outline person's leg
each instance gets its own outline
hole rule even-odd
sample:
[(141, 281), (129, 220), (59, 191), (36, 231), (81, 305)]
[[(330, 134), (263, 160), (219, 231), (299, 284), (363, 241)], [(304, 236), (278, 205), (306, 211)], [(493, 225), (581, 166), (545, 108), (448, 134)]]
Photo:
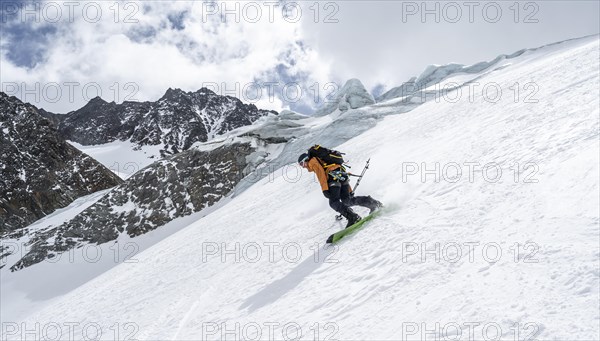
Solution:
[(343, 203), (341, 199), (342, 185), (341, 187), (338, 181), (337, 185), (332, 186), (330, 183), (329, 190), (329, 203), (330, 207), (339, 213), (343, 216), (348, 220), (347, 227), (350, 226), (362, 218), (357, 214), (348, 206)]
[(354, 196), (350, 189), (348, 182), (344, 183), (346, 184), (342, 184), (340, 192), (340, 198), (343, 204), (348, 207), (355, 206), (360, 206), (368, 208), (370, 210), (369, 214), (373, 213), (376, 210), (382, 207), (383, 205), (382, 203), (374, 199), (370, 196), (357, 196), (359, 197)]
[(343, 204), (340, 200), (340, 194), (341, 186), (333, 184), (330, 183), (328, 193), (329, 191), (329, 203), (330, 207), (339, 213), (343, 214)]
[(369, 204), (372, 207), (375, 203), (370, 200), (374, 200), (369, 196), (367, 197), (363, 196), (355, 197), (353, 192), (350, 187), (349, 182), (350, 181), (346, 181), (346, 182), (342, 184), (340, 195), (342, 201), (345, 205), (350, 206), (361, 206), (369, 208)]
[(353, 196), (351, 200), (352, 205), (356, 205), (368, 208), (370, 211), (370, 213), (372, 213), (383, 206), (383, 204), (370, 196)]
[(345, 182), (341, 184), (340, 194), (340, 198), (343, 204), (350, 207), (350, 206), (354, 206), (352, 192), (351, 194), (349, 183), (348, 181)]

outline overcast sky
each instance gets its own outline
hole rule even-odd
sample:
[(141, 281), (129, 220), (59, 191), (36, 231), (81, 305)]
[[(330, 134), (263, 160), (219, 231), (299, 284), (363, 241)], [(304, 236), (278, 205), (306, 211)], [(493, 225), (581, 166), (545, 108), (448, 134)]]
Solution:
[(216, 2), (190, 1), (46, 1), (26, 2), (1, 0), (0, 80), (2, 91), (50, 111), (62, 113), (77, 109), (97, 94), (108, 101), (139, 100), (158, 100), (169, 87), (194, 92), (204, 85), (220, 94), (234, 95), (261, 108), (280, 110), (289, 108), (309, 114), (316, 105), (315, 100), (332, 93), (350, 78), (357, 78), (376, 96), (420, 74), (428, 65), (453, 63), (472, 64), (522, 49), (598, 33), (600, 26), (599, 1), (427, 1), (281, 1), (277, 2), (239, 1)]

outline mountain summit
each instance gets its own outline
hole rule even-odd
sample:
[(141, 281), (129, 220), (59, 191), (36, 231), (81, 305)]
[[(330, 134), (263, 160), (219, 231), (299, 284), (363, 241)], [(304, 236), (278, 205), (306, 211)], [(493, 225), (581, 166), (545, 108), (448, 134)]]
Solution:
[(334, 93), (334, 97), (330, 99), (326, 98), (324, 105), (315, 112), (315, 116), (323, 116), (332, 113), (337, 110), (344, 112), (350, 109), (355, 109), (376, 103), (373, 96), (367, 91), (361, 81), (355, 78), (347, 81), (338, 91)]
[(221, 96), (206, 88), (202, 88), (195, 92), (185, 92), (180, 89), (169, 88), (157, 102), (137, 102), (127, 101), (120, 104), (106, 102), (100, 98), (94, 98), (82, 108), (64, 115), (50, 115), (53, 121), (57, 122), (59, 131), (64, 138), (82, 145), (99, 145), (119, 141), (129, 141), (139, 148), (143, 146), (158, 146), (162, 157), (178, 153), (187, 149), (196, 142), (204, 142), (233, 129), (251, 124), (259, 118), (277, 112), (258, 109), (255, 105), (242, 103), (239, 99), (228, 96)]

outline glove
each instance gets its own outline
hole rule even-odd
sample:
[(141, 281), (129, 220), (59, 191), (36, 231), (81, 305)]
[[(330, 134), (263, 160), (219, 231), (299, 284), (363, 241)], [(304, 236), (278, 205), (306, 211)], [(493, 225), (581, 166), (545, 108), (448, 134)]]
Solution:
[(328, 190), (324, 190), (326, 191), (323, 191), (323, 195), (327, 198), (329, 199), (330, 195), (329, 191)]

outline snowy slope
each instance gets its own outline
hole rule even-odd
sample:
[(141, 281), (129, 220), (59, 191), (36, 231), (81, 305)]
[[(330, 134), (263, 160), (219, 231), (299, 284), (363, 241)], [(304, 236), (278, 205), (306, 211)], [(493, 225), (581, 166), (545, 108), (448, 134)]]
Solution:
[[(51, 299), (78, 286), (84, 282), (74, 281), (71, 277), (69, 282), (75, 285), (69, 286), (62, 280), (52, 282), (47, 280), (47, 274), (44, 277), (44, 272), (39, 269), (21, 278), (19, 276), (10, 274), (7, 265), (15, 262), (27, 251), (23, 248), (29, 240), (32, 234), (49, 230), (69, 220), (82, 211), (93, 204), (112, 189), (106, 189), (77, 199), (65, 208), (59, 209), (26, 227), (26, 233), (17, 238), (3, 238), (2, 245), (8, 252), (3, 254), (1, 264), (2, 270), (2, 288), (0, 295), (2, 302), (2, 315), (8, 314), (11, 318), (38, 308), (36, 301)], [(48, 273), (56, 272), (56, 268), (53, 263), (46, 264)], [(24, 292), (33, 293), (32, 297), (38, 295), (37, 299), (28, 299), (22, 296), (27, 296)], [(43, 283), (35, 278), (46, 278)]]
[(2, 256), (0, 267), (0, 299), (2, 303), (0, 315), (3, 321), (16, 321), (48, 304), (122, 262), (137, 262), (136, 256), (147, 248), (209, 213), (219, 206), (203, 210), (185, 217), (177, 218), (165, 225), (159, 230), (152, 231), (134, 239), (123, 233), (113, 242), (99, 245), (91, 244), (57, 255), (53, 258), (36, 265), (33, 269), (27, 269), (15, 272), (10, 272), (10, 267), (31, 249), (27, 244), (34, 233), (49, 231), (54, 233), (53, 229), (70, 220), (101, 199), (114, 188), (79, 198), (65, 208), (60, 209), (28, 226), (24, 235), (18, 238), (6, 238), (2, 240), (2, 245), (8, 252)]
[(115, 141), (108, 143), (99, 145), (85, 146), (73, 141), (67, 141), (72, 145), (81, 151), (89, 155), (101, 163), (123, 179), (127, 179), (140, 170), (148, 166), (152, 163), (160, 159), (160, 149), (164, 146), (160, 145), (153, 145), (137, 146), (129, 140), (127, 141)]
[[(383, 340), (424, 339), (425, 328), (447, 339), (462, 340), (492, 338), (498, 331), (504, 339), (600, 340), (599, 291), (599, 105), (598, 36), (538, 50), (512, 60), (510, 66), (485, 75), (478, 81), (501, 86), (503, 95), (494, 103), (485, 100), (480, 92), (471, 97), (463, 93), (457, 101), (430, 101), (404, 115), (388, 116), (371, 129), (340, 146), (356, 169), (370, 157), (373, 165), (357, 192), (372, 195), (388, 205), (385, 214), (332, 250), (322, 245), (329, 234), (341, 228), (320, 192), (315, 178), (294, 167), (285, 167), (264, 178), (218, 210), (138, 254), (135, 263), (122, 263), (26, 318), (26, 325), (56, 323), (65, 335), (71, 327), (77, 340), (101, 326), (103, 339), (127, 338), (146, 339), (293, 339), (299, 330), (303, 339)], [(516, 100), (512, 89), (517, 81), (522, 86), (533, 81), (539, 89), (525, 102), (526, 88)], [(438, 162), (441, 180), (421, 172), (422, 168), (434, 169)], [(394, 106), (374, 106), (370, 110), (388, 114)], [(22, 338), (19, 330), (6, 335), (12, 339)], [(485, 164), (501, 167), (501, 177), (494, 166), (482, 172)], [(475, 165), (472, 179), (467, 165)], [(457, 169), (463, 170), (460, 178), (453, 177)]]

